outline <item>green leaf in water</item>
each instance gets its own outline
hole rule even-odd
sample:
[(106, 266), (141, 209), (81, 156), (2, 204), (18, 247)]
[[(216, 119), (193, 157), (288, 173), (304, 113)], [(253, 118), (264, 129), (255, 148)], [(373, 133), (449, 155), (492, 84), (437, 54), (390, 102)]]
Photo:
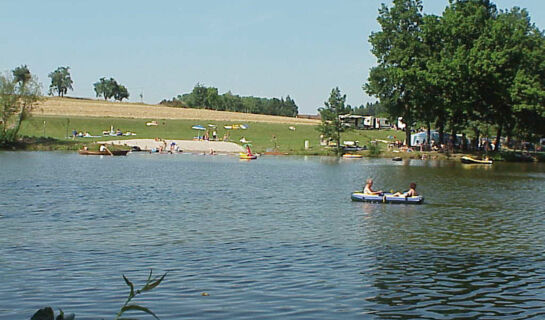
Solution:
[(149, 283), (144, 286), (141, 290), (143, 292), (151, 290), (159, 285), (161, 282), (165, 277), (167, 273), (166, 273), (157, 280), (152, 283)]
[(145, 307), (137, 305), (131, 304), (133, 305), (127, 305), (123, 307), (122, 306), (121, 313), (123, 313), (126, 311), (141, 311), (147, 313), (151, 315), (155, 318), (159, 320), (159, 319), (152, 311)]
[(126, 278), (123, 274), (123, 278), (128, 286), (130, 287), (130, 297), (134, 297), (135, 293), (134, 295), (134, 287), (133, 283), (128, 280), (128, 278)]

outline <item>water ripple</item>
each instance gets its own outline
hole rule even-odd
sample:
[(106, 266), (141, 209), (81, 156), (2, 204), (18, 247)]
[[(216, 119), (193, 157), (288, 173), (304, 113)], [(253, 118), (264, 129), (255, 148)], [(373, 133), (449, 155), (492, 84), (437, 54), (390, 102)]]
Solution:
[[(264, 157), (254, 162), (240, 162), (235, 157), (169, 156), (130, 155), (126, 158), (86, 157), (65, 153), (1, 152), (0, 217), (2, 228), (0, 239), (0, 320), (27, 318), (39, 308), (48, 305), (78, 314), (78, 319), (112, 318), (124, 300), (127, 289), (121, 274), (141, 285), (151, 267), (156, 273), (169, 272), (166, 279), (157, 290), (141, 297), (138, 301), (156, 311), (162, 319), (193, 318), (263, 319), (278, 318), (309, 319), (536, 319), (545, 317), (545, 203), (541, 196), (544, 190), (545, 168), (539, 164), (495, 164), (492, 168), (468, 167), (450, 162), (412, 161), (396, 164), (382, 159), (347, 161), (316, 157)], [(420, 206), (352, 203), (348, 195), (372, 175), (378, 188), (400, 190), (414, 180), (427, 202)]]

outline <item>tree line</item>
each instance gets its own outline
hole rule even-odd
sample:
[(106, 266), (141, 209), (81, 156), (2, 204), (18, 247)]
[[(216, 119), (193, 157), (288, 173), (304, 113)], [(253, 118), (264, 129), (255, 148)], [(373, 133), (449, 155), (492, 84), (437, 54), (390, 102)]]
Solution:
[(441, 141), (446, 131), (453, 136), (464, 131), (471, 131), (476, 137), (491, 128), (496, 131), (496, 149), (502, 136), (533, 140), (545, 134), (545, 34), (533, 24), (527, 11), (516, 7), (509, 10), (500, 10), (489, 0), (452, 0), (440, 16), (424, 14), (421, 0), (394, 0), (391, 7), (384, 5), (379, 9), (378, 21), (382, 30), (371, 34), (369, 40), (379, 65), (372, 68), (367, 82), (363, 87), (367, 93), (378, 98), (392, 119), (402, 116), (406, 125), (406, 141), (410, 142), (411, 127), (422, 123), (428, 128), (428, 140), (432, 126), (438, 130)]
[(357, 107), (353, 107), (348, 104), (345, 108), (344, 112), (355, 115), (361, 115), (381, 117), (386, 117), (386, 118), (390, 117), (387, 110), (381, 103), (377, 101), (372, 103), (368, 102), (364, 105), (361, 105)]
[(233, 94), (229, 91), (220, 95), (217, 88), (211, 87), (207, 87), (198, 83), (193, 89), (191, 93), (186, 93), (173, 98), (169, 100), (163, 100), (159, 104), (176, 107), (183, 107), (207, 109), (222, 111), (227, 111), (275, 115), (293, 117), (297, 116), (298, 112), (298, 107), (293, 99), (289, 95), (285, 98), (271, 98), (273, 99), (249, 96), (243, 97)]
[[(122, 101), (124, 99), (128, 99), (130, 95), (127, 88), (123, 85), (119, 84), (115, 79), (102, 77), (99, 81), (93, 84), (94, 92), (95, 90), (96, 97), (102, 97), (106, 100), (113, 98), (118, 101)], [(71, 79), (70, 68), (69, 66), (61, 66), (47, 76), (52, 80), (49, 89), (49, 94), (52, 95), (56, 93), (58, 96), (63, 97), (69, 90), (73, 90), (72, 83), (73, 85), (73, 80)]]
[[(23, 120), (27, 118), (32, 110), (42, 98), (41, 85), (26, 65), (22, 65), (0, 76), (0, 145), (9, 145), (15, 142)], [(102, 78), (94, 85), (95, 92), (97, 97), (103, 96), (105, 100), (112, 98), (119, 101), (129, 98), (129, 93), (126, 87), (118, 83), (112, 78), (108, 79)], [(49, 94), (63, 97), (69, 90), (73, 90), (70, 68), (61, 66), (48, 75), (51, 80), (49, 88)]]

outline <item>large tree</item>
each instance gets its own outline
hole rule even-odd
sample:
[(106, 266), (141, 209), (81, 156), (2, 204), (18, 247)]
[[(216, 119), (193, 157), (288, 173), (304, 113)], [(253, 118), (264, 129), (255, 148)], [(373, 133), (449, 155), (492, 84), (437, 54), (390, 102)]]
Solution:
[(372, 46), (372, 52), (377, 58), (379, 64), (371, 69), (368, 81), (363, 87), (368, 93), (379, 98), (382, 104), (387, 108), (390, 115), (395, 118), (402, 116), (406, 125), (406, 141), (410, 146), (411, 136), (411, 127), (415, 124), (417, 111), (419, 106), (417, 100), (421, 82), (421, 73), (423, 61), (422, 57), (423, 51), (421, 28), (423, 21), (422, 5), (421, 0), (394, 0), (391, 9), (384, 4), (379, 10), (378, 21), (381, 27), (381, 31), (372, 33), (369, 40)]
[(520, 63), (512, 82), (509, 87), (509, 97), (512, 104), (511, 110), (513, 114), (514, 123), (512, 126), (512, 133), (522, 139), (535, 140), (545, 135), (545, 108), (545, 35), (533, 25), (530, 24), (528, 13), (523, 10), (514, 9), (506, 14), (523, 26), (526, 33), (520, 44), (524, 47), (521, 49), (517, 50), (521, 56)]
[(0, 144), (8, 144), (14, 142), (17, 137), (22, 121), (30, 115), (30, 111), (34, 108), (36, 103), (41, 99), (41, 86), (35, 78), (31, 75), (25, 65), (24, 68), (19, 67), (13, 70), (11, 74), (0, 75)]
[(105, 100), (107, 100), (113, 97), (116, 100), (121, 101), (129, 98), (129, 93), (126, 87), (120, 84), (113, 78), (108, 79), (104, 78), (100, 78), (98, 82), (94, 83), (94, 90), (97, 97), (103, 96)]
[(435, 127), (439, 133), (440, 141), (444, 141), (444, 133), (448, 128), (453, 136), (471, 124), (476, 124), (481, 118), (481, 113), (485, 104), (477, 98), (477, 89), (470, 79), (469, 60), (470, 51), (473, 47), (475, 42), (482, 34), (488, 21), (495, 15), (495, 7), (486, 0), (475, 0), (473, 1), (452, 1), (440, 17), (429, 15), (424, 17), (422, 28), (422, 37), (424, 49), (423, 59), (425, 63), (422, 71), (425, 81), (421, 83), (420, 98), (422, 107), (417, 119), (426, 123), (429, 131), (431, 127), (431, 122), (435, 122)]
[(485, 119), (497, 127), (495, 149), (499, 148), (500, 137), (504, 134), (511, 135), (514, 131), (517, 120), (517, 115), (526, 120), (518, 122), (519, 126), (528, 120), (528, 116), (533, 115), (543, 119), (538, 113), (526, 111), (532, 110), (537, 111), (543, 108), (543, 99), (540, 103), (539, 96), (543, 96), (543, 69), (536, 68), (536, 64), (543, 65), (542, 44), (543, 35), (531, 23), (528, 13), (515, 7), (513, 10), (499, 12), (488, 22), (480, 37), (476, 40), (473, 47), (470, 51), (468, 64), (473, 84), (478, 89), (478, 98), (488, 106), (483, 112)]
[(324, 103), (325, 107), (319, 108), (319, 112), (321, 116), (321, 123), (318, 127), (318, 131), (322, 134), (324, 138), (335, 141), (336, 145), (336, 153), (339, 154), (342, 152), (341, 142), (341, 133), (345, 131), (346, 129), (339, 117), (347, 112), (347, 108), (345, 105), (346, 95), (342, 95), (340, 89), (337, 87), (331, 90), (328, 100)]
[(93, 84), (95, 93), (96, 93), (96, 97), (101, 97), (101, 96), (106, 100), (114, 96), (114, 89), (116, 84), (117, 84), (113, 78), (107, 79), (103, 77), (98, 80), (99, 81)]
[(129, 97), (129, 93), (126, 87), (123, 85), (118, 84), (115, 88), (114, 91), (114, 99), (118, 101), (122, 101), (124, 99), (128, 99)]
[(51, 83), (49, 87), (49, 94), (51, 95), (56, 92), (59, 96), (63, 97), (67, 93), (68, 89), (73, 90), (72, 84), (73, 84), (70, 73), (70, 67), (59, 67), (48, 75), (51, 79)]

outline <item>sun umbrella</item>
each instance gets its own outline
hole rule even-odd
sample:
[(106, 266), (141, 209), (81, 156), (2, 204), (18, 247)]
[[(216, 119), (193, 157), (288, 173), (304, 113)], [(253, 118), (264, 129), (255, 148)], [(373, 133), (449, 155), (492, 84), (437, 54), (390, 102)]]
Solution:
[(201, 138), (199, 130), (200, 131), (202, 131), (206, 130), (206, 128), (200, 125), (196, 125), (192, 126), (192, 129), (197, 130), (198, 132), (198, 139), (200, 140)]

